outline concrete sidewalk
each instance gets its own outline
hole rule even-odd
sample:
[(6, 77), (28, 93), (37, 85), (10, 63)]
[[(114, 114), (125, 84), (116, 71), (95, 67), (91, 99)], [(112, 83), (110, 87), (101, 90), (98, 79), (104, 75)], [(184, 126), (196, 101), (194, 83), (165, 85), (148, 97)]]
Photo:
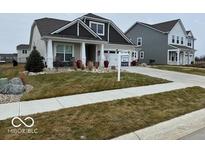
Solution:
[(170, 140), (183, 139), (187, 139), (192, 138), (188, 135), (199, 130), (205, 127), (205, 109), (203, 109), (190, 113), (186, 114), (182, 116), (154, 125), (150, 127), (145, 128), (131, 133), (120, 136), (121, 137), (114, 138), (114, 140)]
[(98, 103), (106, 101), (110, 101), (118, 99), (147, 95), (148, 94), (152, 94), (169, 91), (194, 86), (191, 84), (186, 84), (177, 82), (173, 82), (171, 83), (159, 84), (146, 86), (138, 87), (126, 88), (122, 89), (112, 90), (97, 92), (81, 94), (54, 98), (37, 100), (22, 102), (3, 104), (0, 105), (0, 120), (3, 120), (16, 116), (28, 115), (33, 114), (57, 110), (65, 108), (73, 107), (90, 104)]
[(195, 86), (200, 86), (204, 88), (205, 88), (205, 76), (203, 76), (191, 74), (184, 73), (171, 71), (157, 69), (153, 68), (145, 67), (125, 67), (121, 69), (128, 71), (129, 72), (142, 74), (154, 77), (165, 79), (170, 81), (182, 83), (187, 84), (191, 84)]

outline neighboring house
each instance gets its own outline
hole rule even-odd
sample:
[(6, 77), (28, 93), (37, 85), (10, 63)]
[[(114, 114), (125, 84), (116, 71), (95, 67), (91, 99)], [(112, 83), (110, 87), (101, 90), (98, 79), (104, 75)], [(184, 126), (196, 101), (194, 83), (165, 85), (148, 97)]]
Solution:
[(16, 47), (17, 53), (18, 54), (17, 59), (18, 63), (25, 63), (28, 56), (29, 56), (30, 52), (30, 46), (27, 44), (21, 44)]
[(160, 23), (156, 24), (150, 24), (139, 22), (137, 22), (126, 31), (126, 36), (131, 39), (133, 43), (137, 44), (137, 50), (139, 54), (139, 62), (142, 63), (150, 63), (161, 64), (180, 65), (184, 65), (194, 63), (195, 59), (194, 58), (195, 54), (194, 43), (195, 39), (191, 31), (186, 31), (182, 22), (180, 19), (176, 19), (178, 20), (174, 20)]
[(0, 62), (4, 62), (9, 63), (13, 61), (13, 60), (17, 60), (17, 54), (15, 53), (7, 53), (9, 54), (0, 53)]
[(53, 68), (53, 63), (54, 65), (56, 60), (66, 63), (64, 64), (68, 66), (73, 59), (78, 60), (82, 60), (82, 63), (86, 65), (87, 61), (99, 62), (102, 67), (104, 63), (104, 60), (108, 60), (110, 62), (109, 66), (117, 65), (117, 54), (119, 51), (124, 52), (129, 54), (128, 59), (129, 63), (137, 57), (131, 57), (135, 52), (135, 46), (126, 36), (111, 20), (89, 13), (72, 21), (68, 21), (50, 18), (44, 18), (35, 20), (31, 28), (30, 41), (30, 46), (32, 51), (34, 45), (40, 53), (45, 59), (48, 68)]

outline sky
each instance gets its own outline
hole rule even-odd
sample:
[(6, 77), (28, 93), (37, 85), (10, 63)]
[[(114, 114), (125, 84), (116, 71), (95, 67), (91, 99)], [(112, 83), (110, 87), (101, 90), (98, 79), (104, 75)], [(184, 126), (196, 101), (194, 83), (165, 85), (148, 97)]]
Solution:
[[(166, 13), (94, 13), (97, 15), (110, 19), (124, 32), (132, 25), (137, 21), (143, 22), (151, 24), (176, 19), (181, 19), (186, 29), (187, 30), (191, 30), (194, 36), (197, 40), (195, 42), (195, 49), (197, 50), (196, 55), (197, 56), (205, 55), (205, 18), (205, 14), (198, 14), (194, 13), (190, 14), (186, 13), (187, 14), (173, 13), (168, 14)], [(81, 13), (68, 13), (42, 14), (36, 13), (14, 14), (8, 14), (0, 13), (0, 53), (16, 53), (16, 46), (19, 44), (28, 44), (29, 42), (30, 32), (31, 26), (34, 20), (45, 17), (49, 17), (71, 21), (78, 17), (85, 15)]]

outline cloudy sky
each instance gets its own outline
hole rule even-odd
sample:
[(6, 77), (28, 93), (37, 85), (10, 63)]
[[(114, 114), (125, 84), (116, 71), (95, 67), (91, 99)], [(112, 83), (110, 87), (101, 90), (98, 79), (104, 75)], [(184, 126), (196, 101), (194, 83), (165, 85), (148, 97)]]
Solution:
[[(184, 24), (186, 30), (192, 30), (194, 35), (197, 39), (195, 45), (197, 51), (196, 55), (205, 55), (205, 18), (205, 14), (164, 14), (166, 13), (159, 14), (155, 14), (147, 13), (149, 14), (141, 13), (134, 14), (122, 13), (123, 14), (115, 13), (96, 13), (96, 14), (110, 19), (114, 21), (118, 27), (125, 31), (135, 22), (138, 21), (144, 22), (152, 24), (153, 23), (161, 22), (169, 20), (178, 19), (180, 18)], [(16, 52), (16, 45), (23, 43), (28, 43), (29, 41), (30, 29), (32, 24), (35, 19), (46, 17), (50, 17), (55, 18), (67, 20), (72, 20), (84, 14), (74, 14), (70, 13), (64, 14), (31, 14), (27, 13), (25, 14), (0, 14), (0, 49), (0, 53), (9, 53)]]

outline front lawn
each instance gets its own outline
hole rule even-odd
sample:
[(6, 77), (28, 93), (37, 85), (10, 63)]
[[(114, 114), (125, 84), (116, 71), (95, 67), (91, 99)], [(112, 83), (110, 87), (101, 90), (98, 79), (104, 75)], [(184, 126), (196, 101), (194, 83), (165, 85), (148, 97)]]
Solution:
[(37, 134), (14, 134), (8, 133), (8, 130), (14, 128), (11, 125), (11, 119), (0, 121), (0, 139), (78, 139), (82, 138), (91, 139), (110, 139), (130, 132), (150, 126), (179, 116), (193, 111), (201, 109), (205, 107), (205, 89), (198, 87), (193, 87), (184, 89), (138, 97), (131, 98), (112, 101), (102, 103), (64, 109), (56, 111), (32, 115), (35, 121), (34, 129), (35, 128), (39, 129)]
[(151, 67), (164, 70), (173, 71), (175, 71), (179, 72), (192, 74), (205, 76), (205, 68), (190, 67), (184, 66), (178, 66), (162, 65), (155, 65)]
[(22, 100), (29, 100), (47, 98), (61, 96), (77, 94), (91, 92), (101, 91), (105, 90), (125, 88), (130, 87), (134, 87), (148, 85), (164, 83), (169, 82), (167, 81), (162, 79), (150, 77), (148, 76), (137, 74), (125, 72), (121, 73), (121, 81), (117, 83), (117, 74), (116, 72), (108, 73), (95, 73), (79, 71), (75, 71), (73, 72), (54, 74), (47, 74), (35, 76), (28, 76), (27, 79), (27, 83), (35, 87), (33, 89), (30, 93), (25, 94), (22, 98)]
[(24, 64), (19, 64), (19, 65), (15, 67), (11, 66), (13, 65), (9, 63), (7, 64), (0, 64), (0, 78), (7, 78), (12, 79), (10, 78), (16, 77), (18, 76), (20, 71), (24, 71)]

